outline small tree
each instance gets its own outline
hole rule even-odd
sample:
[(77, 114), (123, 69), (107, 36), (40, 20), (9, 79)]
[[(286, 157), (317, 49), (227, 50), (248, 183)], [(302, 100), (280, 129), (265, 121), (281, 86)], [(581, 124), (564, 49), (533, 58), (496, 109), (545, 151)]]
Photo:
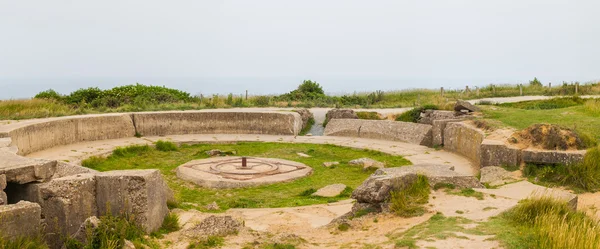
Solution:
[(316, 82), (309, 80), (304, 80), (302, 84), (297, 88), (298, 91), (302, 93), (311, 93), (319, 95), (325, 94), (321, 86)]
[(533, 80), (529, 82), (530, 86), (535, 87), (542, 87), (542, 83), (537, 79), (537, 76), (536, 78), (535, 76)]

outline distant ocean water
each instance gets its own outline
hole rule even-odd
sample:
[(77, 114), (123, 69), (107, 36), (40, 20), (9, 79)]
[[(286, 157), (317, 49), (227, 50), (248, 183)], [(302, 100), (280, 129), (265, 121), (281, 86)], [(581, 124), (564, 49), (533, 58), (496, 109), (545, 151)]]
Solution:
[[(42, 90), (53, 89), (63, 94), (67, 94), (77, 89), (91, 87), (98, 87), (102, 89), (108, 89), (116, 86), (139, 83), (149, 85), (161, 85), (186, 91), (194, 95), (199, 94), (209, 95), (214, 94), (244, 94), (247, 89), (250, 95), (265, 94), (281, 94), (295, 89), (304, 79), (290, 77), (286, 78), (144, 78), (124, 77), (120, 78), (72, 78), (4, 79), (0, 78), (0, 99), (11, 99), (30, 98)], [(305, 79), (310, 79), (318, 82), (328, 94), (339, 95), (357, 92), (369, 92), (379, 90), (398, 90), (422, 88), (438, 89), (442, 86), (446, 89), (463, 89), (466, 85), (473, 86), (482, 86), (490, 84), (514, 84), (520, 81), (514, 80), (495, 81), (488, 79), (351, 79), (307, 77)]]

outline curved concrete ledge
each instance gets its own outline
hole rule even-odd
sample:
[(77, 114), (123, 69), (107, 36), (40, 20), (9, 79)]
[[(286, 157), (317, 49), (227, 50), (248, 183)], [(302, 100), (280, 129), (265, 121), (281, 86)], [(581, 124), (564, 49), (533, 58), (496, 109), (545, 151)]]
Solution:
[(136, 131), (142, 135), (147, 136), (182, 135), (183, 134), (260, 134), (283, 135), (297, 135), (302, 128), (303, 124), (301, 116), (295, 112), (248, 112), (226, 111), (196, 111), (194, 112), (166, 112), (136, 113), (132, 114), (135, 125)]
[(444, 148), (448, 150), (464, 156), (470, 159), (475, 164), (479, 166), (481, 157), (480, 146), (486, 136), (482, 131), (463, 122), (455, 122), (453, 123), (447, 123), (443, 133)]
[[(204, 111), (187, 111), (157, 112), (122, 114), (109, 114), (76, 116), (18, 121), (8, 125), (0, 126), (0, 137), (11, 137), (10, 145), (18, 147), (18, 155), (24, 155), (58, 146), (89, 141), (105, 140), (132, 137), (137, 133), (146, 136), (156, 136), (190, 134), (259, 134), (282, 135), (296, 135), (301, 131), (303, 124), (301, 116), (297, 112), (285, 111), (258, 111), (248, 112), (233, 110), (208, 110)], [(9, 141), (5, 138), (0, 138), (2, 145), (4, 140)]]
[(398, 141), (427, 146), (431, 146), (432, 142), (432, 125), (405, 122), (381, 120), (340, 119), (331, 119), (324, 131), (324, 136), (341, 136), (367, 138), (394, 141)]

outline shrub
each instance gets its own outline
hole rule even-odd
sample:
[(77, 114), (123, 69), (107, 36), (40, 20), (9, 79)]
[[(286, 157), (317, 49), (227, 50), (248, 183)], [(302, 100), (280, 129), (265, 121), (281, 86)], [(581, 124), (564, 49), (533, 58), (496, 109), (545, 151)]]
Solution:
[(36, 94), (34, 98), (41, 99), (51, 99), (59, 101), (62, 100), (63, 96), (59, 94), (59, 93), (52, 89), (48, 89), (50, 90), (43, 91), (37, 94)]
[(270, 102), (270, 97), (268, 96), (256, 96), (254, 99), (254, 105), (257, 106), (268, 106)]
[(418, 122), (420, 118), (420, 114), (421, 114), (423, 110), (421, 107), (417, 107), (403, 113), (397, 117), (396, 118), (395, 120), (397, 121), (408, 122), (414, 122), (414, 123)]
[(123, 248), (125, 239), (139, 244), (147, 244), (151, 243), (145, 238), (145, 234), (144, 229), (137, 225), (131, 216), (112, 216), (108, 211), (109, 215), (100, 217), (100, 221), (98, 227), (93, 230), (86, 231), (88, 235), (87, 243), (83, 244), (71, 238), (67, 238), (65, 245), (65, 248), (70, 249), (90, 249)]
[(534, 79), (529, 82), (529, 85), (532, 87), (542, 87), (542, 83), (536, 78), (538, 77), (534, 77)]
[(389, 194), (391, 195), (390, 202), (390, 210), (398, 215), (402, 217), (412, 217), (421, 215), (426, 211), (422, 205), (427, 203), (429, 198), (430, 189), (427, 177), (422, 175), (417, 175), (416, 179), (411, 183), (406, 184), (404, 183), (399, 183), (399, 186)]
[(157, 150), (166, 152), (171, 151), (176, 151), (178, 150), (178, 146), (177, 145), (173, 143), (168, 141), (158, 140), (155, 144), (155, 146)]
[(89, 87), (91, 88), (81, 89), (77, 90), (66, 96), (65, 97), (66, 103), (73, 104), (78, 104), (83, 102), (86, 103), (90, 103), (100, 98), (104, 95), (103, 91), (96, 87)]
[(299, 134), (301, 136), (305, 135), (310, 131), (312, 127), (315, 123), (314, 117), (313, 119), (312, 117), (308, 119), (307, 122), (306, 126), (304, 127), (303, 128)]

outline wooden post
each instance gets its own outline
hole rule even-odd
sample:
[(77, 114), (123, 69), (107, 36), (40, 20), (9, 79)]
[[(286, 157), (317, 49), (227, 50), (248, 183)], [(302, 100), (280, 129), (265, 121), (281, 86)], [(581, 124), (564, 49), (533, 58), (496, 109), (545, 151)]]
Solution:
[(520, 94), (520, 96), (523, 96), (523, 88), (522, 84), (519, 84)]
[(200, 104), (202, 104), (203, 100), (203, 94), (200, 94)]
[(246, 90), (245, 99), (246, 101), (248, 98), (248, 90)]
[(575, 93), (577, 96), (578, 92), (579, 82), (576, 82), (575, 85)]
[(465, 89), (465, 92), (468, 92), (466, 93), (470, 92), (468, 85), (467, 85)]
[(444, 97), (444, 87), (441, 87), (440, 92), (441, 93), (441, 97)]

